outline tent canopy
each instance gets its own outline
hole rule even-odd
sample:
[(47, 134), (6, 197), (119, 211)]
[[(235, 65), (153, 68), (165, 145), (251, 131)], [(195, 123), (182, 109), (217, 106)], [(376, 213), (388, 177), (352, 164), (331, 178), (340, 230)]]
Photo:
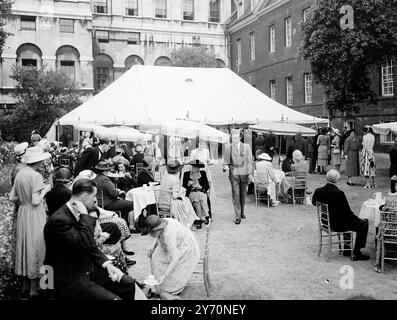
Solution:
[(274, 101), (252, 86), (232, 71), (226, 68), (190, 68), (135, 65), (102, 91), (81, 105), (64, 116), (59, 121), (59, 125), (75, 125), (79, 123), (93, 123), (101, 125), (137, 125), (149, 121), (160, 121), (180, 119), (189, 119), (213, 125), (241, 124), (245, 123), (252, 124), (262, 121), (279, 121), (283, 119), (291, 122), (302, 123), (315, 123), (328, 122), (327, 119), (316, 118), (296, 111)]
[(373, 131), (378, 134), (387, 135), (391, 133), (397, 135), (397, 122), (391, 122), (389, 123), (384, 123), (372, 125)]
[(107, 138), (112, 140), (127, 141), (134, 141), (134, 142), (142, 140), (145, 141), (149, 140), (153, 137), (149, 134), (145, 134), (135, 129), (128, 127), (124, 126), (110, 127), (106, 127), (99, 125), (87, 123), (80, 123), (75, 125), (75, 128), (82, 131), (92, 131), (100, 138)]
[(304, 136), (315, 136), (317, 132), (314, 130), (294, 123), (282, 121), (276, 122), (262, 122), (256, 125), (251, 125), (250, 128), (254, 131), (262, 133), (272, 131), (276, 135), (295, 135), (300, 132)]

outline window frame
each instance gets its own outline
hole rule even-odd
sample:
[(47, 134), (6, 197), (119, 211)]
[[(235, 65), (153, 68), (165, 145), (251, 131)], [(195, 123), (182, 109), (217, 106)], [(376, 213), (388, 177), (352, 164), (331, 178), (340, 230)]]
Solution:
[[(140, 44), (140, 33), (138, 32), (127, 32), (127, 44), (134, 45)], [(136, 36), (136, 40), (135, 42), (135, 38), (131, 37), (134, 33)]]
[[(311, 73), (304, 73), (304, 98), (305, 104), (312, 104), (313, 102), (313, 77)], [(310, 77), (310, 80), (307, 79), (307, 77)], [(310, 86), (308, 85), (309, 83), (310, 85)]]
[[(183, 0), (182, 3), (182, 19), (185, 21), (194, 21), (195, 19), (195, 1), (193, 0)], [(184, 10), (186, 9), (185, 5), (189, 4), (185, 1), (187, 1), (191, 2), (192, 6), (192, 12), (189, 13), (191, 13), (191, 17), (187, 16), (185, 16), (185, 13), (188, 13)], [(188, 17), (188, 19), (185, 18)]]
[(285, 18), (284, 23), (285, 32), (284, 34), (285, 38), (285, 42), (284, 43), (285, 47), (291, 47), (292, 45), (292, 19), (290, 15), (289, 17)]
[(241, 66), (242, 62), (241, 57), (242, 59), (241, 42), (241, 38), (240, 38), (236, 40), (237, 50), (237, 67), (239, 68)]
[[(128, 16), (138, 16), (139, 14), (139, 1), (137, 0), (126, 0), (125, 5), (125, 15)], [(131, 7), (132, 2), (136, 3), (136, 7)], [(130, 15), (129, 10), (133, 10), (133, 14), (131, 14)]]
[[(76, 65), (75, 61), (71, 60), (61, 60), (59, 64), (59, 70), (64, 73), (73, 81), (75, 81), (76, 77)], [(70, 72), (64, 71), (62, 67), (73, 67), (73, 77), (70, 77)], [(71, 65), (68, 65), (69, 64)]]
[(273, 24), (269, 26), (269, 49), (270, 53), (275, 53), (276, 49), (276, 35), (275, 24)]
[[(108, 14), (108, 0), (96, 0), (93, 2), (94, 8), (94, 13), (101, 14)], [(103, 12), (98, 11), (98, 8), (104, 8)]]
[(306, 7), (308, 8), (303, 9), (302, 14), (302, 21), (305, 23), (307, 21), (307, 17), (310, 13), (311, 7)]
[[(167, 8), (167, 0), (154, 0), (154, 17), (158, 19), (167, 19), (167, 13), (168, 15)], [(165, 1), (165, 9), (161, 9), (157, 8), (156, 3), (158, 1)], [(161, 15), (162, 16), (157, 16), (157, 11), (160, 10), (165, 10), (165, 14)]]
[(286, 105), (288, 106), (292, 106), (293, 104), (293, 84), (292, 77), (290, 76), (285, 78), (286, 94)]
[(212, 19), (214, 16), (210, 14), (214, 12), (215, 11), (211, 10), (213, 8), (211, 4), (211, 0), (209, 0), (209, 22), (216, 23), (220, 23), (221, 4), (220, 0), (215, 0), (215, 2), (213, 3), (217, 4), (217, 14), (216, 21), (215, 21)]
[[(96, 67), (95, 71), (96, 73), (96, 80), (97, 90), (98, 90), (102, 89), (104, 85), (110, 81), (110, 68), (108, 67)], [(102, 82), (104, 81), (100, 79), (102, 78), (100, 77), (106, 73), (100, 74), (98, 71), (101, 70), (107, 70), (107, 78), (106, 82)], [(99, 82), (101, 80), (101, 81), (102, 86)]]
[(250, 45), (250, 57), (251, 61), (255, 61), (256, 56), (255, 49), (256, 51), (255, 40), (255, 32), (253, 31), (249, 33)]
[[(107, 30), (95, 30), (95, 38), (97, 39), (98, 43), (109, 43), (109, 31)], [(105, 32), (107, 33), (107, 37), (98, 37), (98, 33), (99, 35), (101, 32), (105, 33)]]
[[(394, 60), (393, 58), (389, 58), (386, 60), (386, 64), (382, 65), (381, 68), (381, 93), (382, 97), (393, 97), (394, 95)], [(386, 92), (386, 90), (390, 90), (392, 92)], [(385, 78), (387, 78), (387, 81), (385, 81)]]
[[(62, 33), (74, 33), (74, 19), (59, 18), (61, 19), (59, 19), (60, 31)], [(71, 21), (71, 25), (62, 25), (62, 21)], [(65, 30), (70, 27), (72, 31), (65, 31)], [(63, 29), (61, 28), (65, 28), (66, 26), (66, 29)]]
[[(35, 31), (37, 30), (37, 16), (21, 15), (20, 16), (20, 30)], [(27, 23), (34, 23), (34, 28), (28, 26), (29, 24)]]
[(270, 98), (275, 101), (276, 101), (277, 83), (275, 79), (273, 79), (269, 81), (270, 93)]

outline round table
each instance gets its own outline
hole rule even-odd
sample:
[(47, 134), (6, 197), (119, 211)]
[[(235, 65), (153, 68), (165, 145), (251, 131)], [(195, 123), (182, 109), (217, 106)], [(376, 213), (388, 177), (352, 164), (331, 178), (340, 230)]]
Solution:
[(383, 205), (384, 205), (385, 201), (384, 199), (382, 200), (370, 199), (364, 202), (361, 207), (359, 214), (359, 218), (364, 219), (368, 219), (369, 221), (373, 221), (374, 223), (375, 228), (377, 228), (380, 222), (380, 212), (379, 207)]
[(144, 187), (136, 188), (129, 190), (126, 195), (126, 200), (133, 201), (134, 208), (133, 213), (133, 220), (130, 221), (137, 221), (137, 220), (143, 209), (145, 209), (148, 205), (156, 203), (156, 199), (154, 190), (160, 187), (158, 186), (147, 186), (149, 187)]

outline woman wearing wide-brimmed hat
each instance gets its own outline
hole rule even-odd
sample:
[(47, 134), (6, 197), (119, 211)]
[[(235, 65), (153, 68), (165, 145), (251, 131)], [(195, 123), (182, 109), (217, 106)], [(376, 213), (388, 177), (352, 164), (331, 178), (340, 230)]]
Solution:
[(21, 161), (27, 165), (19, 171), (15, 178), (15, 181), (10, 196), (10, 201), (19, 201), (19, 206), (17, 220), (16, 262), (15, 269), (16, 274), (24, 277), (24, 292), (30, 291), (31, 296), (38, 296), (38, 284), (41, 276), (40, 269), (44, 265), (45, 249), (45, 245), (43, 231), (47, 216), (44, 209), (43, 202), (43, 198), (50, 190), (52, 186), (44, 184), (42, 175), (36, 171), (41, 168), (44, 160), (50, 158), (50, 154), (45, 152), (39, 147), (32, 147), (27, 149)]
[(199, 171), (206, 166), (200, 160), (194, 160), (187, 163), (191, 166), (192, 170), (184, 173), (182, 186), (186, 189), (186, 195), (190, 200), (197, 215), (200, 219), (196, 222), (197, 229), (201, 229), (202, 222), (208, 223), (209, 219), (209, 212), (208, 197), (207, 193), (210, 187), (208, 179), (205, 171)]
[(149, 234), (156, 239), (148, 255), (151, 260), (151, 274), (155, 275), (155, 279), (159, 281), (158, 288), (160, 292), (165, 292), (173, 294), (178, 294), (182, 292), (190, 278), (199, 260), (200, 256), (199, 247), (196, 239), (192, 231), (175, 219), (169, 218), (160, 218), (156, 215), (151, 215), (146, 218), (144, 222), (144, 230), (141, 235)]
[(276, 179), (272, 162), (272, 157), (268, 154), (263, 152), (257, 156), (258, 160), (255, 164), (254, 179), (255, 186), (259, 189), (266, 189), (268, 194), (271, 199), (271, 205), (274, 207), (279, 205), (279, 201), (277, 200), (276, 191)]
[(331, 140), (332, 138), (331, 145), (331, 165), (333, 165), (334, 166), (336, 170), (340, 171), (341, 159), (341, 151), (340, 147), (341, 143), (341, 137), (340, 130), (336, 128), (332, 128), (331, 135)]
[(180, 179), (180, 172), (184, 166), (177, 160), (169, 161), (166, 167), (167, 173), (163, 175), (160, 184), (160, 188), (167, 191), (171, 192), (171, 199), (170, 210), (173, 217), (189, 228), (190, 228), (195, 220), (199, 220), (196, 214), (190, 201), (184, 194), (184, 190), (181, 186)]

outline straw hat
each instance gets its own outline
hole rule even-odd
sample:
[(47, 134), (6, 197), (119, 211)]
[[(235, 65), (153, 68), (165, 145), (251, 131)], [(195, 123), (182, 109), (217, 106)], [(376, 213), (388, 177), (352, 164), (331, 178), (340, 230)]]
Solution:
[(197, 159), (198, 160), (193, 160), (187, 163), (189, 164), (189, 165), (200, 168), (204, 168), (205, 166), (205, 164), (200, 161)]
[(178, 160), (174, 160), (169, 162), (166, 167), (168, 173), (176, 173), (182, 170), (182, 169), (184, 165), (179, 162)]
[(95, 167), (96, 170), (103, 171), (108, 171), (112, 169), (112, 167), (109, 163), (102, 161), (98, 163)]
[(51, 157), (51, 154), (47, 152), (44, 152), (42, 148), (38, 147), (30, 147), (32, 148), (27, 148), (27, 149), (21, 161), (23, 163), (30, 164), (45, 160)]
[(28, 142), (24, 142), (19, 144), (14, 147), (14, 152), (16, 156), (23, 156), (21, 155), (25, 154), (26, 150), (27, 149), (29, 145)]
[(84, 170), (79, 173), (79, 174), (75, 179), (76, 181), (82, 179), (87, 179), (94, 180), (96, 178), (96, 174), (91, 170)]
[(294, 160), (299, 160), (297, 161), (303, 160), (303, 155), (300, 150), (297, 150), (293, 151), (293, 152), (292, 156)]
[(332, 127), (332, 131), (338, 135), (341, 136), (340, 131), (339, 129), (335, 128)]
[(145, 229), (147, 229), (141, 234), (144, 235), (150, 233), (157, 230), (160, 230), (166, 227), (168, 223), (167, 221), (163, 219), (156, 215), (150, 215), (145, 219), (144, 224)]
[(272, 158), (266, 153), (263, 153), (259, 154), (257, 158), (261, 160), (273, 161), (272, 160)]

